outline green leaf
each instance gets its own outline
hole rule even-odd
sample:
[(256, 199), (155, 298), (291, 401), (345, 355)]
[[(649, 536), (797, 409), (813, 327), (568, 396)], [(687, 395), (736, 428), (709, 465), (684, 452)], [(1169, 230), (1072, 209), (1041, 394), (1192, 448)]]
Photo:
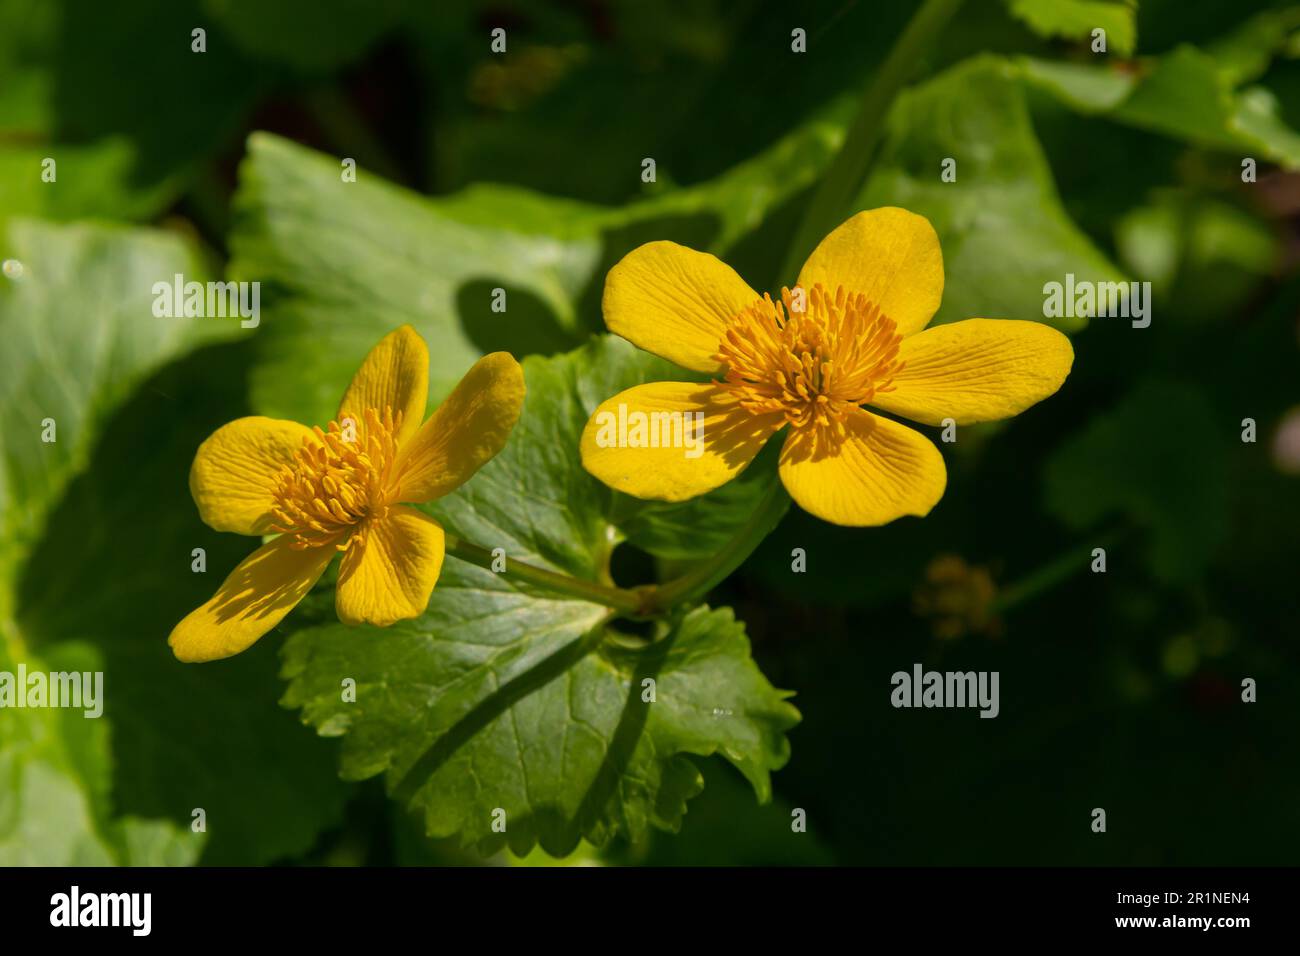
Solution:
[(1097, 65), (1022, 57), (1015, 61), (1022, 75), (1032, 87), (1046, 91), (1072, 109), (1087, 114), (1105, 113), (1114, 109), (1130, 96), (1138, 82), (1132, 72), (1109, 65)]
[[(721, 254), (745, 240), (774, 210), (810, 183), (840, 135), (833, 121), (822, 119), (809, 123), (755, 159), (706, 184), (614, 209), (546, 197), (508, 186), (476, 186), (446, 199), (428, 199), (384, 182), (362, 168), (355, 182), (343, 182), (341, 162), (267, 134), (252, 135), (240, 179), (230, 272), (233, 277), (264, 282), (263, 325), (258, 337), (264, 353), (253, 380), (254, 407), (265, 414), (305, 421), (326, 421), (334, 412), (339, 390), (377, 339), (398, 325), (410, 322), (433, 344), (429, 394), (434, 401), (446, 394), (483, 352), (506, 348), (518, 355), (564, 351), (604, 327), (598, 307), (605, 274), (616, 260), (642, 242), (668, 238)], [(506, 312), (493, 312), (493, 289), (504, 289)], [(751, 277), (760, 288), (766, 276)]]
[[(214, 532), (201, 523), (185, 480), (197, 446), (220, 425), (247, 412), (244, 376), (251, 350), (244, 343), (203, 349), (171, 365), (145, 383), (104, 429), (93, 457), (53, 514), (20, 580), (18, 622), (44, 648), (86, 637), (102, 655), (114, 743), (113, 794), (120, 813), (166, 818), (189, 826), (193, 809), (203, 808), (208, 828), (201, 861), (214, 865), (249, 865), (279, 861), (308, 851), (323, 831), (339, 824), (350, 789), (337, 778), (335, 748), (305, 732), (293, 714), (279, 706), (275, 638), (270, 636), (236, 658), (205, 665), (180, 665), (165, 644), (168, 632), (185, 614), (209, 598), (225, 574), (258, 545), (257, 539)], [(206, 573), (192, 571), (194, 548), (206, 551)]]
[(1280, 257), (1279, 239), (1271, 226), (1248, 211), (1213, 196), (1182, 190), (1165, 190), (1153, 196), (1151, 201), (1128, 212), (1116, 225), (1116, 245), (1122, 259), (1138, 279), (1151, 281), (1154, 296), (1168, 300), (1168, 312), (1181, 320), (1224, 320), (1236, 313), (1259, 283), (1272, 273)]
[[(41, 66), (49, 73), (49, 112), (54, 124), (49, 131), (55, 143), (80, 143), (123, 135), (134, 145), (138, 161), (133, 171), (134, 181), (147, 184), (174, 176), (187, 177), (224, 147), (258, 97), (274, 84), (275, 72), (246, 57), (205, 13), (200, 0), (136, 0), (132, 4), (110, 5), (91, 0), (61, 0), (57, 29)], [(206, 30), (206, 52), (193, 51), (192, 30)]]
[(0, 132), (7, 136), (25, 129), (46, 129), (50, 124), (51, 82), (45, 64), (56, 35), (59, 12), (54, 4), (40, 0), (0, 0)]
[(341, 163), (271, 136), (256, 134), (249, 140), (249, 156), (242, 167), (230, 273), (238, 278), (264, 282), (262, 339), (266, 358), (252, 380), (255, 407), (271, 416), (325, 422), (333, 415), (340, 392), (375, 341), (392, 328), (410, 321), (431, 343), (430, 390), (436, 398), (446, 394), (476, 358), (500, 344), (499, 316), (491, 311), (492, 289), (506, 287), (508, 317), (522, 327), (532, 327), (534, 349), (553, 350), (576, 342), (574, 303), (582, 274), (593, 267), (599, 251), (594, 239), (571, 242), (484, 225), (463, 223), (436, 205), (360, 171), (356, 183), (342, 181)]
[[(69, 220), (89, 217), (132, 220), (146, 219), (162, 209), (177, 195), (174, 181), (168, 180), (145, 186), (133, 183), (133, 173), (137, 157), (134, 148), (122, 137), (108, 137), (87, 145), (34, 146), (8, 145), (0, 148), (0, 226), (15, 217)], [(55, 159), (56, 165), (51, 169), (58, 178), (52, 183), (43, 179), (46, 158)]]
[(1131, 56), (1136, 44), (1136, 0), (1121, 0), (1117, 2), (1105, 2), (1101, 0), (1008, 0), (1012, 14), (1023, 21), (1040, 36), (1081, 40), (1090, 38), (1094, 29), (1105, 29), (1109, 51), (1124, 56)]
[(1234, 84), (1256, 68), (1233, 60), (1223, 61), (1186, 43), (1163, 55), (1143, 63), (1143, 73), (1119, 72), (1110, 67), (1057, 63), (1021, 57), (1016, 64), (1028, 83), (1049, 93), (1071, 108), (1089, 115), (1104, 115), (1113, 121), (1178, 139), (1200, 147), (1274, 161), (1288, 169), (1300, 168), (1300, 136), (1282, 121), (1275, 96), (1261, 85), (1238, 90)]
[[(220, 327), (152, 316), (152, 283), (162, 275), (197, 272), (193, 255), (180, 240), (150, 231), (16, 222), (0, 232), (0, 257), (22, 264), (0, 280), (0, 324), (6, 339), (0, 365), (0, 671), (102, 671), (102, 656), (85, 643), (73, 642), (32, 650), (41, 635), (25, 632), (15, 620), (17, 582), (57, 500), (87, 462), (101, 426), (146, 375), (166, 361), (221, 333)], [(167, 844), (169, 860), (191, 857), (197, 847), (166, 824), (144, 821), (127, 826), (112, 820), (109, 781), (111, 769), (108, 721), (59, 708), (0, 709), (0, 775), (9, 782), (0, 798), (0, 861), (57, 865), (121, 862), (143, 847), (140, 837), (147, 829), (149, 845)]]
[(795, 829), (796, 809), (778, 796), (768, 805), (756, 806), (743, 780), (716, 758), (702, 762), (706, 789), (693, 803), (679, 835), (674, 839), (653, 838), (648, 845), (615, 849), (608, 861), (613, 864), (664, 867), (703, 866), (831, 866), (837, 862), (831, 848), (805, 821), (805, 829)]
[[(150, 219), (175, 201), (198, 168), (218, 149), (267, 82), (268, 71), (241, 57), (226, 37), (216, 31), (197, 0), (143, 0), (129, 5), (109, 6), (88, 0), (0, 0), (0, 226), (11, 217)], [(201, 26), (209, 32), (207, 53), (191, 52), (191, 30)], [(42, 179), (45, 158), (55, 160), (56, 181)]]
[[(631, 543), (657, 557), (672, 561), (698, 560), (717, 553), (752, 514), (774, 482), (781, 441), (777, 439), (769, 442), (756, 458), (754, 463), (737, 477), (712, 493), (681, 503), (670, 503), (638, 499), (616, 494), (610, 517), (621, 529)], [(661, 375), (662, 379), (691, 380), (695, 378), (669, 366)]]
[[(898, 205), (928, 217), (940, 236), (945, 266), (945, 291), (935, 323), (978, 317), (1043, 320), (1043, 284), (1063, 281), (1068, 272), (1097, 282), (1122, 281), (1121, 273), (1074, 224), (1062, 206), (1048, 164), (1033, 130), (1023, 92), (1010, 65), (991, 56), (969, 60), (901, 96), (891, 114), (886, 144), (856, 208)], [(956, 159), (956, 182), (943, 182), (940, 175), (944, 158)], [(1060, 318), (1051, 321), (1069, 331), (1084, 325), (1085, 319)]]
[[(175, 194), (174, 184), (168, 181), (146, 184), (133, 181), (138, 155), (131, 141), (117, 134), (91, 142), (58, 142), (56, 137), (55, 86), (51, 65), (56, 59), (58, 14), (56, 4), (39, 0), (0, 0), (0, 227), (17, 216), (68, 219), (96, 216), (108, 218), (142, 218), (158, 212)], [(45, 180), (47, 158), (56, 162), (49, 172), (57, 177), (52, 183)]]
[[(199, 278), (204, 270), (190, 249), (178, 239), (159, 232), (108, 227), (56, 226), (33, 221), (12, 223), (0, 239), (0, 257), (20, 263), (18, 279), (0, 278), (0, 326), (5, 329), (6, 346), (0, 354), (0, 525), (5, 531), (0, 557), (0, 580), (12, 580), (13, 569), (34, 544), (47, 513), (74, 474), (85, 466), (103, 423), (145, 377), (175, 355), (238, 331), (237, 321), (154, 317), (152, 285), (177, 273)], [(45, 419), (53, 420), (54, 441), (42, 441)]]
[(1300, 30), (1300, 5), (1279, 9), (1262, 11), (1225, 36), (1208, 45), (1206, 51), (1214, 58), (1226, 80), (1234, 86), (1253, 80), (1265, 73), (1275, 56), (1287, 50), (1289, 44), (1293, 44)]
[[(0, 278), (0, 324), (6, 335), (0, 374), (0, 671), (102, 671), (105, 709), (100, 719), (53, 709), (0, 709), (0, 774), (8, 783), (0, 798), (0, 860), (53, 865), (79, 863), (189, 863), (202, 851), (208, 863), (265, 863), (303, 850), (340, 817), (344, 795), (329, 748), (304, 734), (291, 715), (275, 705), (276, 679), (271, 646), (214, 667), (188, 667), (175, 661), (165, 643), (169, 628), (215, 589), (222, 566), (231, 566), (256, 543), (203, 528), (187, 491), (187, 471), (198, 442), (240, 409), (246, 349), (195, 347), (245, 333), (237, 319), (155, 317), (152, 286), (177, 274), (201, 281), (207, 277), (187, 243), (153, 230), (19, 222), (0, 233), (0, 255), (23, 262), (21, 279)], [(190, 570), (194, 547), (207, 550), (209, 574)], [(207, 835), (190, 832), (195, 807), (207, 812)], [(45, 418), (55, 421), (55, 442), (41, 441)]]
[[(303, 708), (303, 718), (326, 736), (344, 735), (342, 773), (351, 780), (383, 773), (391, 793), (423, 811), (430, 837), (456, 836), (488, 853), (507, 845), (519, 855), (538, 843), (551, 855), (569, 854), (583, 837), (602, 845), (616, 832), (638, 840), (650, 825), (676, 830), (688, 799), (701, 788), (699, 770), (686, 755), (722, 754), (747, 777), (761, 801), (770, 797), (769, 774), (788, 759), (785, 732), (799, 716), (754, 666), (743, 627), (727, 609), (698, 608), (658, 630), (651, 644), (629, 635), (605, 607), (540, 593), (505, 572), (498, 575), (449, 557), (424, 616), (386, 628), (349, 628), (333, 621), (329, 596), (315, 598), (299, 626), (315, 611), (323, 622), (296, 632), (284, 647), (285, 704)], [(450, 533), (527, 563), (593, 581), (607, 580), (609, 554), (625, 533), (612, 515), (635, 516), (635, 502), (620, 499), (580, 468), (577, 437), (596, 405), (614, 393), (665, 371), (663, 364), (610, 337), (568, 355), (525, 362), (528, 393), (524, 412), (507, 448), (469, 483), (431, 509)], [(340, 688), (347, 677), (356, 681), (356, 702), (345, 702)], [(643, 700), (647, 677), (655, 681), (655, 701)], [(505, 832), (492, 828), (497, 809), (505, 812)]]
[[(190, 865), (204, 846), (204, 836), (169, 820), (114, 815), (111, 788), (113, 731), (107, 718), (86, 718), (82, 710), (42, 709), (0, 709), (0, 843), (0, 866)], [(104, 671), (105, 665), (97, 650), (84, 642), (64, 642), (40, 658), (28, 652), (14, 653), (21, 645), (12, 624), (0, 624), (0, 672), (17, 675), (20, 661), (28, 675), (35, 673)]]
[[(1158, 59), (1153, 68), (1114, 113), (1117, 120), (1214, 148), (1234, 148), (1242, 146), (1264, 150), (1267, 158), (1280, 160), (1291, 166), (1300, 163), (1300, 150), (1296, 150), (1295, 136), (1279, 123), (1275, 130), (1267, 127), (1272, 106), (1259, 100), (1261, 95), (1268, 96), (1258, 88), (1236, 96), (1212, 57), (1191, 46), (1182, 46)], [(1278, 139), (1275, 134), (1283, 131), (1284, 135)]]

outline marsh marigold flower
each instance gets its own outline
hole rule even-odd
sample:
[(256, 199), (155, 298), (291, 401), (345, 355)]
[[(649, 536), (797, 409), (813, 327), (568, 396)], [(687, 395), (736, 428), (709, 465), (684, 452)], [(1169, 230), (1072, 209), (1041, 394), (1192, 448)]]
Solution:
[(1072, 367), (1073, 350), (1065, 335), (1039, 322), (977, 318), (924, 329), (940, 305), (944, 279), (939, 239), (927, 219), (900, 208), (882, 208), (856, 214), (825, 237), (802, 267), (795, 291), (783, 290), (780, 302), (758, 294), (716, 257), (661, 240), (638, 247), (612, 268), (607, 279), (602, 305), (608, 328), (638, 346), (713, 379), (706, 383), (652, 383), (631, 388), (601, 404), (581, 436), (584, 467), (611, 487), (638, 497), (679, 502), (712, 490), (739, 474), (777, 431), (788, 426), (779, 461), (780, 478), (793, 499), (808, 512), (838, 525), (876, 526), (906, 515), (926, 515), (942, 496), (947, 481), (944, 461), (936, 446), (919, 432), (863, 408), (868, 405), (926, 425), (969, 424), (1013, 416), (1057, 391)]
[(502, 449), (521, 411), (525, 388), (522, 371), (512, 356), (498, 351), (479, 360), (428, 420), (422, 423), (427, 401), (429, 358), (424, 340), (408, 324), (389, 334), (368, 354), (342, 398), (337, 419), (325, 429), (257, 416), (238, 419), (217, 430), (199, 447), (190, 474), (190, 490), (204, 522), (214, 529), (249, 535), (278, 534), (236, 567), (212, 598), (177, 624), (168, 640), (177, 658), (188, 662), (209, 661), (239, 654), (276, 625), (312, 588), (336, 554), (342, 553), (335, 607), (343, 623), (385, 626), (424, 612), (444, 559), (444, 533), (436, 521), (409, 505), (430, 501), (452, 492)]

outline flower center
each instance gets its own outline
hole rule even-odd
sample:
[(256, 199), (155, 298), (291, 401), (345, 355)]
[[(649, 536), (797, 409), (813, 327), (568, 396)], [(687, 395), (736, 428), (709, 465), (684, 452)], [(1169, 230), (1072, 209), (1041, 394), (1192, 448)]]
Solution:
[(739, 314), (727, 329), (714, 358), (727, 366), (721, 383), (746, 410), (756, 415), (781, 413), (792, 426), (828, 429), (835, 435), (843, 435), (845, 415), (854, 408), (871, 401), (876, 394), (893, 390), (892, 378), (904, 367), (897, 357), (902, 338), (893, 322), (862, 294), (850, 294), (840, 285), (832, 296), (819, 282), (801, 297), (784, 288), (780, 304), (767, 294)]
[(342, 423), (331, 421), (326, 432), (314, 426), (314, 437), (305, 439), (291, 463), (281, 467), (272, 514), (275, 519), (272, 530), (294, 536), (290, 546), (298, 550), (333, 543), (344, 551), (353, 538), (338, 542), (336, 538), (368, 517), (382, 517), (391, 503), (390, 492), (396, 484), (389, 480), (397, 449), (396, 436), (403, 414), (386, 407), (382, 412), (370, 407), (364, 411), (364, 428), (353, 415), (341, 415)]

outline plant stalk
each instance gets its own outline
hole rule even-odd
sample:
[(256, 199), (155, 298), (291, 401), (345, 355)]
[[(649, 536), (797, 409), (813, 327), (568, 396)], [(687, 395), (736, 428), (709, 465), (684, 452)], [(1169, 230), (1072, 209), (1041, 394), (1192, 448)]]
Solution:
[(778, 282), (792, 282), (801, 266), (820, 240), (840, 222), (864, 182), (876, 153), (891, 106), (933, 40), (962, 5), (963, 0), (926, 0), (913, 17), (867, 88), (840, 148), (810, 200), (790, 247)]
[[(771, 486), (746, 522), (718, 552), (677, 578), (659, 585), (645, 585), (630, 589), (606, 585), (536, 567), (509, 557), (504, 572), (553, 593), (571, 596), (623, 612), (632, 617), (647, 618), (661, 615), (684, 603), (699, 599), (736, 569), (779, 522), (789, 505), (789, 498), (779, 480), (774, 479)], [(446, 538), (446, 553), (491, 571), (496, 558), (488, 549), (449, 534)]]
[[(542, 569), (508, 557), (505, 573), (555, 593), (571, 596), (633, 614), (640, 614), (645, 600), (640, 591), (608, 586), (571, 576)], [(446, 549), (449, 554), (491, 571), (496, 559), (490, 550), (451, 535), (446, 536)]]
[(651, 590), (648, 596), (650, 613), (661, 613), (681, 604), (699, 599), (733, 572), (777, 525), (789, 506), (790, 500), (780, 480), (774, 477), (770, 487), (745, 524), (718, 552), (682, 575)]

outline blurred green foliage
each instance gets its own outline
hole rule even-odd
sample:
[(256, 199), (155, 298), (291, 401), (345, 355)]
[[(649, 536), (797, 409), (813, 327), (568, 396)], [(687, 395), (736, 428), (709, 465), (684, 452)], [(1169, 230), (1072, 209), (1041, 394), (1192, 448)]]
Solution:
[[(0, 863), (474, 863), (454, 839), (434, 839), (377, 785), (337, 779), (338, 750), (278, 705), (277, 635), (235, 660), (189, 669), (172, 661), (164, 637), (250, 544), (203, 527), (184, 482), (194, 448), (216, 426), (249, 411), (322, 422), (361, 356), (385, 330), (408, 320), (431, 342), (435, 399), (483, 352), (503, 348), (554, 372), (600, 328), (603, 273), (636, 244), (666, 237), (725, 257), (757, 288), (772, 288), (807, 195), (842, 140), (845, 120), (916, 5), (906, 2), (512, 2), (233, 3), (228, 0), (0, 0), (0, 260), (19, 260), (39, 284), (0, 277), (0, 667), (104, 669), (111, 706), (98, 723), (50, 711), (0, 712)], [(790, 687), (803, 718), (766, 806), (725, 760), (674, 756), (678, 795), (708, 783), (684, 815), (632, 799), (633, 816), (682, 822), (678, 836), (625, 825), (637, 838), (596, 850), (570, 829), (536, 827), (544, 847), (607, 863), (1294, 863), (1300, 668), (1292, 580), (1300, 563), (1300, 483), (1273, 460), (1272, 434), (1299, 401), (1300, 13), (1286, 2), (969, 0), (898, 98), (857, 208), (897, 203), (929, 216), (941, 234), (948, 278), (940, 322), (976, 315), (1041, 319), (1042, 285), (1067, 273), (1153, 283), (1152, 327), (1105, 319), (1073, 324), (1076, 368), (1059, 395), (1008, 424), (967, 429), (946, 452), (950, 489), (932, 516), (866, 532), (830, 527), (795, 510), (715, 595), (718, 638), (754, 676), (753, 697)], [(597, 498), (576, 503), (574, 515), (615, 524), (630, 538), (613, 553), (614, 574), (641, 581), (715, 543), (756, 492), (742, 483), (713, 516)], [(259, 329), (150, 318), (149, 285), (174, 272), (262, 281), (264, 311)], [(999, 628), (940, 638), (912, 600), (932, 561), (956, 553), (992, 574)], [(359, 671), (395, 666), (309, 607), (287, 620), (288, 702), (330, 733), (342, 729), (312, 682), (311, 656), (340, 655)], [(896, 711), (887, 705), (890, 673), (913, 664), (1002, 672), (1002, 715), (989, 722), (962, 711)], [(385, 723), (405, 719), (400, 709), (364, 715), (365, 753), (347, 737), (342, 766), (350, 780), (384, 770)], [(561, 565), (583, 559), (584, 538), (556, 533), (530, 549)], [(57, 455), (36, 444), (47, 413), (59, 420)], [(688, 752), (689, 721), (652, 738)], [(509, 322), (483, 306), (496, 286), (509, 294)], [(1106, 838), (1086, 829), (1093, 806), (1108, 808)], [(450, 564), (443, 601), (466, 600)], [(1241, 704), (1242, 678), (1259, 681), (1259, 703)], [(1108, 53), (1090, 50), (1092, 26), (1108, 28)], [(208, 574), (189, 571), (193, 547), (207, 549)], [(508, 31), (507, 54), (489, 52), (489, 31)], [(189, 832), (193, 808), (207, 809), (208, 834)], [(1087, 571), (1096, 546), (1107, 548), (1106, 574)], [(807, 29), (808, 53), (791, 53), (792, 28)], [(341, 158), (358, 161), (357, 183), (341, 182)], [(791, 573), (792, 549), (807, 551), (808, 573)], [(57, 183), (41, 180), (44, 158), (57, 159)], [(643, 158), (656, 159), (657, 182), (640, 179)], [(946, 157), (957, 159), (955, 183), (939, 179)], [(807, 833), (790, 832), (794, 811), (807, 811)], [(205, 29), (206, 53), (191, 52), (194, 28)]]

